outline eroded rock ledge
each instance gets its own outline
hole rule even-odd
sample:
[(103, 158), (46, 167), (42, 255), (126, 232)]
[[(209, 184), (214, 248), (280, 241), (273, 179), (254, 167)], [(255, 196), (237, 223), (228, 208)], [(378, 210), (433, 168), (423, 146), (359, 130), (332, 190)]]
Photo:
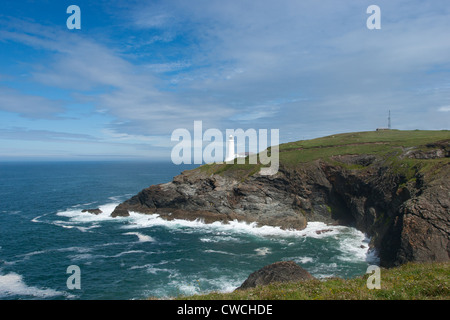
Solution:
[(432, 163), (427, 162), (426, 170), (420, 167), (404, 168), (399, 159), (425, 159), (420, 161), (433, 161), (437, 158), (449, 158), (449, 141), (444, 141), (423, 151), (406, 149), (394, 160), (376, 155), (342, 155), (332, 157), (326, 161), (320, 159), (294, 166), (280, 163), (279, 173), (272, 176), (262, 176), (258, 174), (244, 175), (238, 171), (213, 173), (201, 167), (194, 170), (186, 171), (174, 178), (172, 182), (150, 186), (116, 207), (111, 216), (126, 216), (132, 211), (143, 213), (156, 213), (166, 219), (202, 219), (207, 223), (217, 221), (227, 222), (234, 219), (291, 229), (303, 229), (309, 221), (320, 221), (332, 224), (352, 225), (372, 237), (371, 245), (379, 251), (381, 265), (387, 267), (411, 261), (448, 261), (450, 254), (450, 170), (448, 161)]

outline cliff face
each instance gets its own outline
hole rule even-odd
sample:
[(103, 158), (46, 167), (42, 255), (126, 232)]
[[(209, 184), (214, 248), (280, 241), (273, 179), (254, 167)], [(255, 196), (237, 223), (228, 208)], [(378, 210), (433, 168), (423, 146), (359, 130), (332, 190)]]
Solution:
[[(368, 234), (372, 239), (371, 245), (378, 249), (382, 266), (392, 266), (411, 261), (446, 261), (450, 259), (450, 139), (419, 147), (401, 147), (393, 153), (374, 153), (338, 154), (292, 165), (292, 161), (281, 161), (278, 173), (272, 176), (262, 176), (250, 167), (239, 170), (239, 165), (209, 165), (185, 172), (174, 178), (172, 182), (151, 186), (118, 206), (111, 216), (126, 216), (131, 211), (146, 213), (156, 213), (167, 219), (202, 219), (206, 222), (238, 220), (286, 228), (303, 229), (308, 221), (320, 221), (328, 223), (351, 225)], [(282, 148), (281, 152), (293, 151), (292, 146)]]
[(303, 229), (307, 222), (306, 217), (301, 212), (299, 207), (294, 204), (295, 196), (291, 191), (288, 179), (282, 173), (275, 176), (266, 176), (254, 175), (243, 181), (236, 177), (224, 176), (216, 174), (210, 175), (197, 169), (184, 172), (180, 175), (175, 177), (172, 182), (151, 186), (143, 190), (135, 196), (121, 204), (114, 211), (111, 216), (127, 216), (130, 211), (145, 213), (157, 213), (167, 219), (185, 219), (189, 220), (202, 219), (207, 223), (217, 221), (227, 222), (235, 219), (248, 222), (257, 222), (261, 225), (279, 226), (285, 228)]

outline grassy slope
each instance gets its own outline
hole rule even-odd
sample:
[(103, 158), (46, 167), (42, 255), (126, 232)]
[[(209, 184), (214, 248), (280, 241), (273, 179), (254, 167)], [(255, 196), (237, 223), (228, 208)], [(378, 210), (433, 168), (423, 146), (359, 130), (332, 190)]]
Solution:
[(417, 130), (411, 131), (388, 130), (382, 131), (359, 132), (339, 134), (311, 140), (293, 142), (280, 145), (281, 152), (280, 159), (285, 162), (292, 164), (312, 161), (319, 158), (328, 159), (333, 156), (348, 154), (366, 154), (383, 155), (396, 154), (400, 153), (403, 148), (423, 146), (428, 143), (450, 139), (450, 131), (446, 130), (438, 131), (429, 131)]
[[(449, 162), (449, 158), (430, 160), (406, 159), (399, 160), (397, 156), (406, 148), (415, 147), (419, 149), (426, 149), (425, 145), (429, 143), (450, 139), (450, 130), (433, 131), (417, 130), (408, 131), (392, 130), (380, 131), (361, 132), (338, 134), (330, 136), (309, 140), (300, 141), (281, 144), (279, 148), (280, 164), (285, 166), (294, 168), (318, 159), (334, 163), (331, 157), (339, 155), (349, 155), (370, 154), (384, 157), (389, 161), (391, 166), (398, 169), (406, 176), (410, 175), (423, 168)], [(252, 175), (259, 172), (260, 164), (250, 164), (247, 157), (246, 164), (235, 165), (231, 164), (209, 164), (201, 166), (198, 170), (211, 174), (215, 174), (239, 176), (242, 180), (247, 176)], [(358, 169), (356, 165), (349, 169)], [(411, 170), (414, 166), (415, 170)]]
[(324, 280), (318, 280), (283, 283), (278, 283), (245, 290), (241, 290), (230, 293), (212, 293), (187, 297), (179, 297), (179, 299), (202, 300), (323, 300), (413, 300), (450, 300), (450, 263), (409, 263), (399, 267), (390, 269), (381, 269), (381, 289), (368, 290), (367, 285), (367, 280), (370, 274), (365, 275), (357, 278), (344, 280), (339, 278), (332, 278)]

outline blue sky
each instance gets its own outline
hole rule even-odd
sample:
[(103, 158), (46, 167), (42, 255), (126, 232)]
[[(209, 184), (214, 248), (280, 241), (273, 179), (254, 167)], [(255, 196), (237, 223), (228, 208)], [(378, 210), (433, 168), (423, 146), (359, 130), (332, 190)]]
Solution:
[[(170, 160), (171, 133), (179, 127), (192, 131), (194, 120), (203, 120), (203, 129), (280, 129), (280, 142), (308, 139), (341, 132), (364, 131), (387, 126), (387, 113), (391, 109), (392, 127), (400, 129), (450, 129), (450, 3), (446, 0), (438, 1), (292, 0), (270, 1), (262, 0), (118, 1), (19, 1), (1, 0), (0, 5), (0, 160), (36, 159), (83, 160), (117, 159)], [(381, 30), (370, 30), (366, 28), (367, 6), (377, 4), (381, 10)], [(81, 8), (81, 30), (68, 30), (66, 8), (73, 3)]]

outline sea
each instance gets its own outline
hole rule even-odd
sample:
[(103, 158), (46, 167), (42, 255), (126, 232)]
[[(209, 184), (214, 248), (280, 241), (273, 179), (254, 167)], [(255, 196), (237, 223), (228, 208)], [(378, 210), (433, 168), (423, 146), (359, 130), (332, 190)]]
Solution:
[[(328, 226), (320, 222), (309, 222), (305, 230), (283, 230), (279, 228), (239, 222), (206, 224), (201, 221), (163, 220), (157, 215), (133, 213), (128, 217), (109, 217), (117, 205), (150, 185), (169, 182), (184, 170), (193, 169), (195, 165), (175, 165), (171, 163), (103, 161), (105, 162), (0, 162), (0, 299), (51, 300), (122, 300), (156, 298), (167, 299), (173, 297), (213, 292), (232, 292), (253, 272), (276, 261), (293, 260), (316, 277), (323, 279), (330, 277), (352, 278), (365, 274), (369, 265), (378, 263), (377, 253), (368, 249), (369, 238), (355, 228), (342, 226)], [(101, 209), (103, 213), (96, 215), (81, 211), (95, 208)]]

